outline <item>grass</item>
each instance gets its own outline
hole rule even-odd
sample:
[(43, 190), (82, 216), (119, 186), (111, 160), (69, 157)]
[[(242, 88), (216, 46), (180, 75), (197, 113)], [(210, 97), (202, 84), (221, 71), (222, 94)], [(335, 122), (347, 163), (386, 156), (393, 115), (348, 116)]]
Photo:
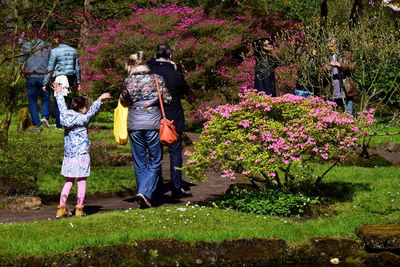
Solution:
[[(16, 140), (23, 139), (27, 140), (26, 145), (31, 146), (26, 148), (25, 153), (31, 154), (25, 163), (22, 163), (21, 170), (29, 169), (32, 164), (32, 159), (42, 153), (47, 153), (43, 149), (37, 152), (35, 146), (39, 145), (43, 142), (47, 144), (50, 148), (54, 148), (52, 154), (53, 160), (47, 164), (39, 164), (42, 169), (38, 178), (39, 195), (45, 198), (52, 199), (59, 194), (65, 182), (64, 178), (60, 174), (63, 155), (63, 150), (64, 142), (63, 138), (64, 132), (56, 129), (54, 126), (49, 128), (43, 128), (41, 133), (21, 132), (16, 131), (18, 126), (17, 116), (14, 115), (10, 131), (10, 140)], [(88, 179), (87, 193), (90, 195), (97, 194), (107, 194), (136, 189), (136, 183), (132, 167), (116, 167), (109, 166), (105, 167), (91, 167), (91, 175)], [(112, 132), (112, 123), (106, 122), (96, 122), (90, 124), (89, 138), (92, 144), (116, 144)], [(118, 145), (119, 148), (106, 152), (130, 153), (130, 145), (122, 146)]]
[[(306, 241), (312, 237), (331, 236), (357, 238), (355, 234), (355, 228), (363, 224), (378, 223), (400, 222), (400, 180), (398, 168), (390, 167), (384, 168), (338, 167), (328, 174), (325, 183), (337, 193), (342, 193), (345, 197), (327, 208), (337, 215), (331, 216), (323, 216), (310, 220), (302, 220), (298, 218), (290, 218), (247, 214), (232, 210), (224, 210), (194, 206), (186, 206), (162, 207), (145, 210), (136, 210), (118, 211), (94, 215), (82, 218), (71, 218), (60, 220), (44, 221), (25, 223), (0, 224), (0, 256), (16, 256), (66, 252), (82, 246), (95, 246), (108, 244), (127, 243), (137, 239), (160, 238), (172, 238), (184, 241), (219, 241), (224, 239), (257, 237), (262, 238), (280, 238), (292, 242)], [(321, 170), (328, 166), (324, 165)]]
[[(370, 223), (379, 223), (400, 222), (400, 176), (398, 167), (381, 167), (378, 163), (375, 167), (341, 166), (333, 169), (323, 180), (325, 188), (321, 193), (338, 200), (325, 209), (327, 215), (322, 214), (317, 218), (306, 220), (291, 218), (247, 214), (235, 211), (192, 206), (162, 207), (145, 210), (129, 210), (125, 212), (118, 211), (93, 215), (88, 217), (26, 223), (0, 224), (0, 257), (9, 256), (13, 257), (65, 252), (84, 246), (95, 246), (131, 242), (136, 239), (161, 238), (172, 238), (184, 241), (216, 241), (234, 238), (281, 238), (287, 241), (305, 241), (312, 237), (333, 236), (356, 238), (354, 230), (358, 226)], [(88, 194), (107, 193), (135, 188), (135, 181), (132, 167), (97, 167), (92, 169), (92, 174), (88, 181)], [(41, 195), (58, 195), (64, 182), (60, 174), (60, 165), (48, 168), (38, 181)], [(112, 124), (108, 122), (96, 122), (92, 125), (102, 126), (96, 130), (89, 132), (92, 143), (102, 142), (113, 143)], [(63, 132), (50, 128), (39, 134), (58, 150), (58, 157), (62, 158)], [(400, 136), (374, 136), (371, 143), (392, 142), (400, 144)], [(323, 172), (328, 166), (320, 164), (317, 168), (318, 174)], [(17, 122), (14, 118), (11, 136), (15, 135)], [(399, 131), (400, 127), (389, 127), (389, 132)], [(129, 145), (117, 151), (130, 152)], [(27, 138), (34, 134), (26, 133)]]
[[(383, 142), (389, 142), (393, 143), (400, 144), (400, 134), (398, 134), (392, 135), (395, 133), (400, 133), (400, 126), (386, 126), (383, 124), (377, 124), (377, 135), (372, 137), (370, 146), (374, 146), (378, 145)], [(375, 127), (371, 128), (374, 129)]]
[[(100, 194), (104, 194), (125, 191), (136, 189), (136, 182), (132, 167), (96, 167), (91, 169), (91, 174), (87, 181), (87, 195)], [(50, 196), (59, 195), (66, 180), (60, 175), (60, 166), (57, 166), (52, 169), (47, 170), (38, 180), (39, 192), (39, 196)], [(75, 195), (76, 186), (71, 193)]]

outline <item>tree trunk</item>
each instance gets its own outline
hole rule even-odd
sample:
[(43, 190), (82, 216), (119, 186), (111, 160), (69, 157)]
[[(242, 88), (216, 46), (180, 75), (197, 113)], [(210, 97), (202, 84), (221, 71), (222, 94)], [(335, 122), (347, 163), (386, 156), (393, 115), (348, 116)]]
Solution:
[(362, 12), (363, 6), (363, 1), (361, 0), (354, 0), (353, 6), (351, 12), (349, 19), (349, 28), (352, 29), (357, 22), (359, 17), (360, 17)]
[[(17, 58), (11, 58), (10, 63), (12, 67), (12, 81), (8, 88), (8, 99), (6, 105), (7, 108), (5, 121), (1, 123), (0, 128), (0, 146), (8, 143), (9, 131), (10, 126), (15, 105), (16, 105), (16, 100), (17, 96), (16, 91), (16, 87), (21, 77), (21, 74), (18, 67), (18, 63), (16, 62)], [(10, 9), (9, 16), (12, 16), (13, 26), (14, 35), (17, 36), (18, 30), (18, 23), (16, 23), (17, 17), (18, 19), (17, 1), (15, 0), (13, 1), (7, 1), (10, 5)], [(15, 55), (20, 54), (16, 43), (14, 43), (12, 49), (11, 55)]]
[(328, 10), (327, 0), (321, 0), (320, 9), (320, 19), (321, 27), (323, 27), (325, 26), (327, 22)]
[(84, 0), (84, 8), (83, 19), (83, 23), (81, 27), (80, 34), (79, 46), (81, 47), (85, 45), (85, 43), (86, 37), (89, 31), (89, 27), (90, 23), (89, 19), (91, 15), (92, 6), (91, 5), (92, 0)]

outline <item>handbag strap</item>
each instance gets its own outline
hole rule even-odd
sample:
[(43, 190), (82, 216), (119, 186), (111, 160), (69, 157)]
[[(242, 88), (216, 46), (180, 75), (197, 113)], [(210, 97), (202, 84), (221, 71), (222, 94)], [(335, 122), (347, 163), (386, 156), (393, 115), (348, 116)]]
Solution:
[(161, 93), (161, 89), (160, 89), (157, 76), (154, 73), (153, 76), (155, 80), (157, 88), (159, 101), (161, 109), (163, 119), (166, 119), (166, 117), (163, 104)]

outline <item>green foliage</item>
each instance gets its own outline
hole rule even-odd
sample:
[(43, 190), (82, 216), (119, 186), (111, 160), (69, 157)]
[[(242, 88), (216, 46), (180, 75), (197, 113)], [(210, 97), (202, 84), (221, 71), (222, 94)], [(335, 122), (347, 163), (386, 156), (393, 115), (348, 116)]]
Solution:
[(307, 22), (318, 16), (319, 16), (319, 10), (320, 0), (305, 0), (301, 1), (297, 0), (277, 0), (273, 1), (263, 1), (267, 3), (264, 5), (272, 11), (277, 12), (284, 12), (284, 18), (290, 20), (295, 20), (305, 22)]
[(114, 119), (114, 115), (113, 112), (107, 111), (100, 111), (95, 117), (93, 120), (95, 122), (99, 122), (112, 123)]
[(16, 134), (10, 141), (8, 145), (0, 148), (0, 174), (5, 174), (22, 177), (33, 180), (35, 183), (47, 170), (47, 169), (55, 165), (59, 165), (62, 160), (62, 147), (55, 147), (40, 133), (21, 132)]
[(248, 188), (241, 188), (237, 186), (233, 186), (223, 197), (223, 200), (213, 202), (213, 206), (220, 208), (228, 208), (250, 213), (258, 214), (278, 216), (303, 215), (310, 204), (317, 204), (321, 202), (317, 197), (306, 197), (300, 193), (296, 194), (288, 192), (284, 192), (271, 189), (269, 190), (262, 189), (256, 190)]

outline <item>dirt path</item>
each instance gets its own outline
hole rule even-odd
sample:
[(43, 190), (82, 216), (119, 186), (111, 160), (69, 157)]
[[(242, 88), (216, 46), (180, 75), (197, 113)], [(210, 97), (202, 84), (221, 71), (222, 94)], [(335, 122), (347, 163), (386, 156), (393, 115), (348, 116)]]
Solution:
[[(169, 157), (166, 153), (164, 156), (163, 165), (164, 188), (166, 192), (156, 201), (155, 206), (185, 205), (188, 202), (193, 203), (202, 204), (219, 197), (226, 191), (229, 186), (230, 182), (228, 179), (224, 179), (214, 172), (208, 172), (209, 181), (202, 183), (192, 183), (185, 177), (184, 187), (186, 187), (192, 195), (191, 197), (185, 198), (178, 200), (174, 200), (169, 197), (170, 194), (169, 189)], [(87, 197), (85, 204), (85, 209), (89, 215), (97, 213), (106, 212), (114, 210), (126, 210), (130, 208), (134, 209), (138, 207), (134, 195), (125, 194), (125, 195), (106, 197)], [(20, 211), (0, 210), (0, 223), (21, 222), (25, 222), (43, 220), (53, 220), (55, 217), (57, 203), (52, 203), (42, 206), (39, 210), (33, 211)], [(194, 141), (198, 140), (198, 134), (190, 134), (190, 138)], [(73, 210), (73, 204), (69, 202), (68, 206)]]
[[(212, 172), (207, 172), (208, 181), (203, 183), (191, 183), (188, 179), (184, 177), (186, 187), (190, 190), (192, 197), (185, 198), (180, 200), (174, 200), (169, 197), (169, 157), (165, 154), (163, 164), (164, 189), (166, 191), (155, 204), (155, 206), (185, 205), (187, 202), (194, 203), (203, 204), (219, 197), (229, 188), (230, 180), (221, 178), (218, 173)], [(138, 208), (134, 195), (125, 194), (125, 195), (106, 197), (88, 197), (85, 202), (85, 208), (88, 214), (92, 214), (117, 210), (124, 210)], [(0, 223), (20, 222), (24, 222), (42, 220), (51, 220), (55, 219), (55, 215), (57, 202), (42, 206), (39, 210), (33, 211), (20, 211), (0, 210)], [(393, 163), (394, 166), (400, 167), (400, 152), (375, 151), (375, 149), (372, 153), (380, 155)], [(191, 133), (187, 133), (188, 137), (194, 142), (198, 141), (199, 134)], [(73, 208), (73, 204), (68, 206)]]

